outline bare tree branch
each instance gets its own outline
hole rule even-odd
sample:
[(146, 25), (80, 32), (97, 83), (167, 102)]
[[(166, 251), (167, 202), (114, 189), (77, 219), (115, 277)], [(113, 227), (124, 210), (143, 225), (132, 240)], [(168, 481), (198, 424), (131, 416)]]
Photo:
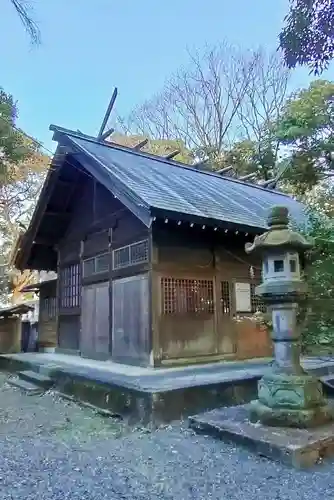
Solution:
[(285, 97), (288, 75), (277, 55), (268, 56), (261, 50), (245, 52), (225, 44), (206, 50), (203, 55), (197, 52), (188, 54), (190, 61), (187, 67), (181, 69), (168, 80), (162, 92), (135, 109), (128, 117), (117, 117), (117, 124), (126, 134), (138, 134), (156, 139), (179, 139), (202, 160), (206, 156), (219, 159), (236, 140), (247, 139), (260, 142), (278, 116), (279, 110)]
[(257, 61), (249, 84), (246, 90), (244, 98), (238, 109), (238, 115), (240, 122), (240, 131), (241, 137), (253, 140), (260, 144), (263, 140), (267, 138), (268, 134), (279, 118), (282, 109), (287, 96), (287, 88), (289, 77), (289, 71), (285, 68), (281, 58), (277, 52), (267, 55), (261, 48), (257, 53)]
[(39, 45), (41, 41), (41, 36), (39, 28), (32, 16), (32, 7), (30, 3), (26, 0), (10, 0), (20, 19), (25, 29), (28, 34), (33, 45)]

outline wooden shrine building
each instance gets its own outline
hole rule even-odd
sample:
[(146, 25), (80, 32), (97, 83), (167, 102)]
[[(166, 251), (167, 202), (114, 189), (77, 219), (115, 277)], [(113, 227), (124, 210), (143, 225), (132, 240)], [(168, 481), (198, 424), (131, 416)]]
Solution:
[(99, 359), (110, 359), (123, 363), (156, 366), (183, 363), (207, 362), (211, 360), (256, 357), (270, 354), (271, 348), (266, 331), (247, 318), (263, 307), (253, 292), (260, 279), (259, 262), (253, 261), (245, 254), (244, 245), (265, 229), (268, 212), (273, 205), (286, 205), (295, 219), (303, 220), (303, 206), (282, 193), (182, 164), (167, 158), (162, 158), (51, 125), (58, 146), (29, 228), (22, 238), (15, 259), (17, 269), (49, 270), (57, 272), (57, 347), (59, 351)]

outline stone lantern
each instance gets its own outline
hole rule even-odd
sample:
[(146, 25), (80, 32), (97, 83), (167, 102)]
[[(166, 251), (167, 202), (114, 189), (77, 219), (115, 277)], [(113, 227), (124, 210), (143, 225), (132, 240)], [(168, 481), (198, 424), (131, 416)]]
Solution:
[(305, 373), (300, 363), (301, 346), (300, 341), (300, 332), (297, 325), (297, 312), (299, 303), (306, 298), (307, 288), (301, 277), (300, 262), (300, 256), (313, 245), (299, 233), (288, 228), (288, 209), (284, 207), (274, 207), (271, 211), (268, 221), (269, 230), (265, 233), (256, 237), (253, 243), (246, 243), (246, 252), (260, 255), (262, 259), (262, 271), (263, 277), (262, 284), (256, 288), (256, 294), (262, 297), (272, 315), (272, 338), (274, 346), (274, 361), (271, 373), (265, 375), (258, 383), (258, 400), (251, 402), (251, 421), (259, 421), (270, 426), (303, 427), (312, 427), (323, 424), (332, 419), (333, 411), (324, 398), (321, 382), (312, 376)]

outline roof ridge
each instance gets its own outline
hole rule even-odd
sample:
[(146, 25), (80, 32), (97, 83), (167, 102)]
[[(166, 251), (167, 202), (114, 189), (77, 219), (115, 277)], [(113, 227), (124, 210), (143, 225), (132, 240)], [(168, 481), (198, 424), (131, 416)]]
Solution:
[(226, 177), (213, 171), (203, 170), (197, 169), (195, 166), (186, 164), (172, 159), (168, 159), (151, 153), (138, 150), (109, 141), (103, 143), (96, 138), (82, 133), (78, 130), (77, 132), (51, 124), (49, 128), (51, 131), (61, 133), (91, 142), (100, 146), (112, 149), (118, 149), (127, 153), (146, 158), (150, 158), (160, 162), (181, 168), (197, 172), (201, 174), (212, 176), (226, 181), (243, 185), (282, 196), (290, 199), (292, 198), (289, 194), (279, 191), (267, 188), (260, 185), (251, 183), (230, 177), (226, 176)]

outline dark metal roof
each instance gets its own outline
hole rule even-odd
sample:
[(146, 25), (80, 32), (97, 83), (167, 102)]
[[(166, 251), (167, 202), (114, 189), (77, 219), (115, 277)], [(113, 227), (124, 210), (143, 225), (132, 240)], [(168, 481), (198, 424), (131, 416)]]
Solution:
[(52, 279), (46, 280), (40, 282), (31, 284), (23, 287), (23, 288), (20, 289), (20, 292), (24, 293), (32, 291), (35, 292), (39, 292), (40, 289), (47, 284), (51, 283), (55, 283), (57, 282), (57, 278)]
[[(60, 143), (64, 141), (71, 144), (75, 150), (85, 156), (87, 161), (92, 163), (106, 187), (113, 192), (118, 189), (128, 195), (131, 200), (152, 213), (156, 209), (177, 215), (181, 214), (219, 222), (223, 222), (263, 229), (267, 227), (266, 221), (269, 209), (274, 205), (282, 205), (287, 206), (293, 219), (297, 222), (305, 221), (304, 206), (287, 195), (279, 192), (210, 172), (198, 170), (192, 167), (120, 146), (99, 143), (98, 141), (59, 129), (57, 139)], [(52, 129), (57, 131), (56, 126)]]
[(0, 309), (0, 318), (5, 317), (16, 315), (21, 315), (33, 310), (35, 308), (26, 304), (19, 304), (17, 305), (5, 307)]

